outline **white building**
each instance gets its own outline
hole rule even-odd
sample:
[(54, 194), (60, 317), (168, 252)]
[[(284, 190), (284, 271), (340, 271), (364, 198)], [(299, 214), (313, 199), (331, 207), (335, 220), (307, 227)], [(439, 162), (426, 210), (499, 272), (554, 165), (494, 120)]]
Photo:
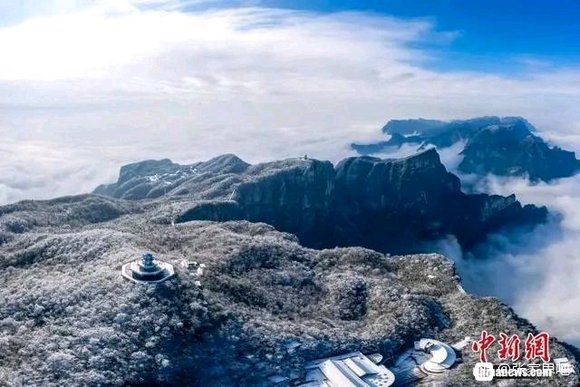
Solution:
[(171, 264), (155, 259), (151, 253), (144, 253), (140, 260), (127, 263), (122, 266), (121, 271), (122, 276), (131, 281), (141, 284), (155, 284), (163, 282), (174, 276), (175, 272), (173, 267)]
[(456, 363), (456, 353), (452, 347), (442, 342), (431, 339), (421, 339), (415, 343), (415, 349), (423, 351), (430, 355), (429, 359), (420, 365), (421, 370), (427, 373), (441, 373), (450, 368)]
[(353, 352), (347, 354), (318, 360), (311, 362), (306, 365), (306, 383), (299, 385), (303, 387), (384, 387), (390, 386), (395, 382), (395, 377), (393, 373), (383, 365), (377, 365), (383, 359), (380, 354), (369, 355), (368, 357), (359, 352)]

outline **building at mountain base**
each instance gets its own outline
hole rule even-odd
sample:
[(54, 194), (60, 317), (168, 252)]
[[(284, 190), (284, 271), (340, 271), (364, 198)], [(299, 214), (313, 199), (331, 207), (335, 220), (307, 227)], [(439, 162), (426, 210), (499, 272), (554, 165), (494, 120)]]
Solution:
[(360, 352), (353, 352), (348, 354), (312, 361), (306, 365), (306, 375), (305, 382), (299, 386), (304, 387), (385, 387), (393, 385), (395, 381), (395, 377), (393, 373), (383, 365), (378, 364), (382, 359), (381, 354), (375, 354), (366, 356)]
[(435, 378), (447, 371), (460, 361), (457, 354), (471, 341), (467, 336), (465, 339), (452, 345), (449, 345), (438, 340), (423, 338), (415, 342), (413, 347), (403, 352), (396, 360), (391, 369), (397, 380), (397, 385), (410, 385), (421, 379), (429, 377)]

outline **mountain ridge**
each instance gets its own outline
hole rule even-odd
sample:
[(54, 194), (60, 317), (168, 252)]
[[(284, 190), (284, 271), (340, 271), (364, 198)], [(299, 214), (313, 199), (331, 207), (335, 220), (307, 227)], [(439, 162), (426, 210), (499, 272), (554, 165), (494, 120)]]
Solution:
[(543, 181), (548, 182), (555, 179), (572, 176), (580, 170), (580, 160), (576, 159), (574, 152), (566, 151), (558, 147), (551, 147), (538, 135), (536, 129), (523, 117), (502, 117), (488, 116), (464, 120), (443, 121), (422, 119), (391, 120), (381, 130), (384, 134), (392, 136), (387, 140), (368, 144), (351, 144), (351, 148), (361, 154), (375, 154), (397, 149), (406, 144), (417, 146), (419, 150), (429, 146), (434, 146), (439, 149), (447, 148), (460, 142), (466, 142), (463, 150), (459, 153), (463, 158), (458, 168), (459, 172), (481, 175), (492, 174), (502, 176), (520, 176), (529, 178), (532, 182)]
[[(546, 220), (547, 210), (529, 205), (523, 206), (512, 196), (505, 197), (484, 194), (472, 195), (462, 193), (459, 179), (447, 171), (435, 150), (431, 149), (416, 155), (401, 159), (381, 159), (365, 156), (348, 158), (333, 166), (330, 162), (304, 158), (290, 159), (250, 165), (231, 155), (219, 156), (213, 160), (228, 159), (223, 173), (214, 168), (203, 173), (193, 173), (202, 163), (176, 167), (181, 171), (191, 171), (184, 177), (174, 178), (172, 174), (153, 183), (150, 175), (161, 176), (168, 163), (161, 160), (160, 170), (151, 170), (132, 163), (134, 174), (129, 180), (124, 172), (118, 182), (103, 188), (96, 188), (95, 193), (112, 194), (130, 200), (160, 198), (164, 196), (177, 200), (193, 200), (189, 208), (181, 209), (172, 221), (211, 220), (216, 221), (247, 220), (272, 224), (279, 230), (296, 234), (304, 245), (317, 248), (360, 245), (381, 251), (409, 253), (408, 246), (454, 234), (464, 248), (469, 248), (482, 241), (488, 233), (498, 231), (505, 226), (531, 226)], [(445, 202), (453, 202), (457, 211), (448, 211)], [(151, 161), (145, 161), (149, 169)]]

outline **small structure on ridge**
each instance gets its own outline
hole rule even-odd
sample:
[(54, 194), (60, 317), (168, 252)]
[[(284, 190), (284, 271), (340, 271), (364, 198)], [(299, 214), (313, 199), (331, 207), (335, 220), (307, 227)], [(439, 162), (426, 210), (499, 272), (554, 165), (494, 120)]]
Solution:
[(173, 266), (170, 264), (162, 261), (156, 260), (151, 253), (144, 253), (140, 260), (134, 261), (123, 265), (121, 271), (123, 277), (137, 283), (160, 283), (172, 277), (175, 273)]

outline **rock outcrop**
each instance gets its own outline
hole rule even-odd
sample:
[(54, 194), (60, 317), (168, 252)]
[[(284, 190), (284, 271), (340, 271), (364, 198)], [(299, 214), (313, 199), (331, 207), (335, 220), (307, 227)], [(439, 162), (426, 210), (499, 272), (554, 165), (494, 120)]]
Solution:
[(529, 206), (522, 207), (514, 196), (504, 197), (493, 195), (468, 195), (461, 192), (459, 179), (447, 171), (440, 161), (437, 152), (433, 149), (408, 158), (397, 160), (384, 160), (367, 157), (350, 158), (337, 165), (335, 225), (338, 229), (336, 239), (350, 245), (361, 245), (383, 251), (409, 252), (409, 246), (420, 246), (421, 242), (437, 239), (449, 234), (455, 235), (462, 246), (467, 249), (484, 239), (487, 234), (510, 225), (532, 225), (542, 221), (546, 216), (546, 209)]
[(332, 238), (331, 229), (334, 195), (334, 180), (335, 174), (333, 165), (327, 161), (292, 159), (256, 165), (249, 168), (247, 172), (243, 183), (236, 187), (233, 199), (240, 205), (243, 219), (271, 224), (281, 231), (296, 233), (304, 244), (311, 246), (324, 244)]
[(520, 117), (481, 117), (468, 120), (457, 120), (448, 122), (433, 120), (390, 120), (381, 131), (390, 136), (389, 140), (370, 144), (351, 144), (352, 148), (361, 154), (370, 155), (396, 149), (405, 144), (415, 144), (420, 151), (429, 145), (442, 149), (460, 142), (466, 143), (462, 153), (463, 159), (458, 170), (467, 173), (474, 173), (480, 175), (493, 174), (501, 176), (524, 176), (533, 181), (548, 181), (559, 178), (572, 176), (580, 170), (580, 160), (576, 159), (574, 152), (566, 151), (556, 147), (550, 147), (545, 141), (535, 134), (535, 128), (526, 120)]
[(518, 122), (512, 125), (495, 125), (484, 127), (471, 137), (461, 153), (464, 157), (459, 166), (460, 170), (466, 173), (484, 174), (489, 173), (502, 176), (526, 176), (533, 181), (549, 181), (553, 179), (572, 176), (580, 169), (580, 161), (575, 158), (574, 152), (565, 151), (557, 147), (550, 147), (539, 137), (531, 133), (523, 123)]
[(226, 154), (207, 161), (186, 165), (177, 164), (168, 159), (158, 160), (148, 160), (122, 166), (117, 183), (97, 187), (93, 192), (100, 194), (123, 199), (134, 200), (164, 196), (178, 186), (182, 186), (183, 194), (183, 183), (194, 180), (198, 175), (204, 175), (203, 180), (210, 180), (209, 177), (216, 174), (223, 178), (243, 172), (249, 165), (234, 155)]
[[(406, 253), (422, 251), (425, 243), (453, 233), (464, 248), (469, 249), (482, 240), (490, 233), (506, 227), (534, 225), (545, 220), (547, 209), (530, 206), (522, 207), (514, 196), (467, 195), (462, 192), (459, 179), (445, 169), (436, 151), (431, 149), (412, 157), (396, 160), (383, 160), (366, 156), (345, 159), (335, 167), (329, 162), (310, 159), (291, 159), (248, 166), (231, 155), (226, 158), (245, 167), (233, 170), (228, 167), (232, 163), (221, 163), (227, 167), (222, 174), (217, 168), (205, 172), (199, 167), (186, 167), (199, 173), (172, 183), (172, 189), (166, 192), (166, 198), (181, 201), (187, 208), (181, 209), (174, 219), (179, 223), (195, 220), (225, 221), (242, 219), (271, 224), (279, 230), (296, 234), (304, 245), (319, 248), (339, 246), (363, 246), (381, 251)], [(131, 173), (132, 180), (139, 181), (162, 175), (159, 171), (141, 168), (139, 173)], [(126, 181), (122, 172), (115, 192), (121, 197), (130, 198), (134, 196), (120, 192)], [(98, 188), (96, 192), (109, 192)]]

